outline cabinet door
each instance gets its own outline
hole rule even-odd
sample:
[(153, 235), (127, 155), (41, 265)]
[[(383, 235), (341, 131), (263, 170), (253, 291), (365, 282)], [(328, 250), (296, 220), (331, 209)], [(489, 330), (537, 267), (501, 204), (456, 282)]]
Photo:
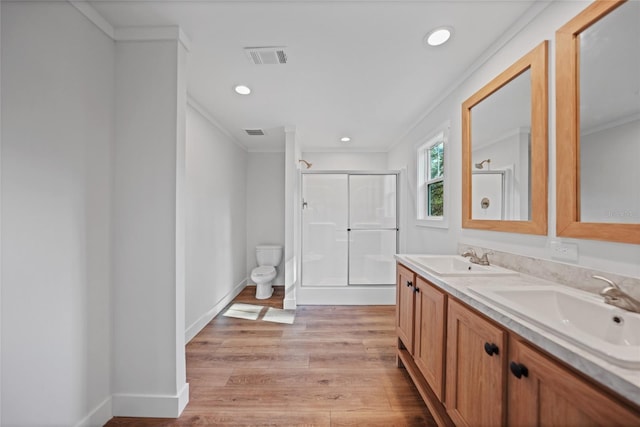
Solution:
[(444, 397), (443, 393), (444, 365), (444, 349), (445, 327), (446, 299), (445, 294), (420, 277), (416, 277), (415, 322), (414, 360), (429, 385), (438, 398), (442, 401)]
[(414, 334), (414, 291), (415, 275), (412, 271), (397, 263), (397, 293), (396, 316), (396, 327), (397, 335), (411, 354), (413, 354), (414, 342), (413, 344)]
[(508, 375), (508, 424), (516, 426), (574, 426), (578, 427), (599, 426), (640, 426), (640, 415), (625, 407), (591, 384), (576, 375), (552, 359), (515, 338), (511, 338), (509, 351), (510, 371)]
[(445, 404), (450, 417), (457, 426), (497, 426), (504, 425), (506, 416), (505, 406), (506, 392), (506, 332), (489, 321), (449, 297), (448, 306), (446, 389), (446, 399)]

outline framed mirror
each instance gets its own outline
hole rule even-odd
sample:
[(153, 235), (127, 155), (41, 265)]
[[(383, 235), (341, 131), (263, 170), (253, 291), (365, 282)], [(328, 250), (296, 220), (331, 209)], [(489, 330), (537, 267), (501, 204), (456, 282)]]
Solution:
[(464, 102), (462, 106), (462, 227), (469, 228), (543, 235), (547, 234), (548, 117), (548, 72), (547, 68), (548, 42), (545, 41), (515, 63)]
[(640, 106), (640, 1), (605, 1), (597, 0), (556, 32), (557, 176), (557, 236), (640, 244)]

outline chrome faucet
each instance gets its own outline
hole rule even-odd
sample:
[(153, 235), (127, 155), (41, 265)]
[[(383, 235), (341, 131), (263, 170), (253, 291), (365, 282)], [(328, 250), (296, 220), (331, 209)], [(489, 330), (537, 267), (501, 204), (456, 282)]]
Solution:
[(640, 313), (640, 302), (623, 291), (616, 283), (611, 280), (601, 276), (594, 275), (593, 278), (598, 280), (602, 280), (609, 285), (600, 291), (600, 295), (604, 297), (604, 302), (622, 309), (637, 313)]
[(470, 262), (475, 264), (487, 266), (491, 264), (490, 263), (488, 259), (488, 255), (493, 254), (493, 252), (488, 252), (484, 253), (481, 257), (478, 257), (474, 249), (470, 248), (469, 247), (466, 251), (461, 254), (461, 256), (469, 258)]

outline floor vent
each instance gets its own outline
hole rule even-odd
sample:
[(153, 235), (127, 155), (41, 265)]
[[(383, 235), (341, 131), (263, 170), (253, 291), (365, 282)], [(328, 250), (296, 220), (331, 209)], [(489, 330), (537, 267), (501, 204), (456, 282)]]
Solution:
[(244, 49), (247, 55), (253, 64), (259, 65), (282, 64), (287, 64), (287, 55), (284, 47), (248, 47)]
[(248, 135), (253, 136), (260, 136), (265, 135), (265, 134), (264, 130), (260, 129), (244, 129), (244, 130)]

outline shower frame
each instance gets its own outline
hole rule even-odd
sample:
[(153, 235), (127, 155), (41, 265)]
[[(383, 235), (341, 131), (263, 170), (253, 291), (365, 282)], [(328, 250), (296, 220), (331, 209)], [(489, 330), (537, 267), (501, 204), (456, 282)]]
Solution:
[[(394, 170), (359, 170), (355, 171), (351, 170), (323, 170), (319, 171), (305, 170), (301, 170), (300, 175), (300, 214), (303, 219), (306, 203), (303, 197), (303, 180), (305, 175), (346, 175), (347, 177), (354, 176), (369, 176), (373, 175), (384, 176), (395, 175), (395, 228), (381, 229), (380, 230), (395, 230), (395, 248), (396, 254), (400, 247), (400, 209), (401, 201), (400, 184), (402, 175), (402, 171)], [(329, 290), (344, 289), (366, 289), (387, 288), (392, 286), (395, 292), (395, 283), (383, 284), (350, 284), (350, 277), (349, 268), (351, 260), (351, 251), (347, 249), (347, 272), (346, 285), (324, 286), (317, 286), (317, 288)], [(302, 219), (300, 222), (300, 288), (305, 289), (311, 289), (316, 288), (315, 285), (303, 285), (304, 270), (303, 266), (304, 242), (303, 232), (304, 222)], [(348, 201), (347, 204), (347, 221), (348, 249), (351, 242), (351, 228), (350, 224), (351, 214), (351, 210)], [(347, 184), (347, 201), (351, 199), (350, 186)], [(356, 229), (355, 231), (361, 231), (365, 229)]]

